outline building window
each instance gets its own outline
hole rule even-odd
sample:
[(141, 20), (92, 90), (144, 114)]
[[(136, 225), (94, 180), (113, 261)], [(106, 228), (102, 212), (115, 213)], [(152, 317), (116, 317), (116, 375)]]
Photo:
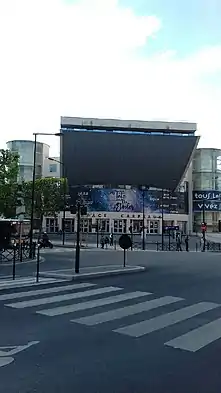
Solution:
[(46, 218), (46, 232), (49, 233), (57, 233), (59, 228), (58, 227), (58, 219), (56, 218)]
[(52, 173), (56, 173), (57, 171), (57, 164), (50, 164), (49, 167), (49, 172)]

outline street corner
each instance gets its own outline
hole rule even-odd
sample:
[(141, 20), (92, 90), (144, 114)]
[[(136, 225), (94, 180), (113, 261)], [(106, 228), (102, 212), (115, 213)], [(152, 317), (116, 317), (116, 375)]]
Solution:
[(102, 277), (106, 277), (118, 275), (138, 273), (146, 272), (147, 267), (143, 266), (127, 266), (123, 267), (118, 265), (112, 265), (108, 266), (106, 265), (102, 266), (90, 267), (82, 268), (79, 273), (75, 273), (74, 269), (64, 269), (44, 272), (40, 273), (40, 277), (46, 277), (63, 279), (72, 280), (80, 280), (96, 278)]

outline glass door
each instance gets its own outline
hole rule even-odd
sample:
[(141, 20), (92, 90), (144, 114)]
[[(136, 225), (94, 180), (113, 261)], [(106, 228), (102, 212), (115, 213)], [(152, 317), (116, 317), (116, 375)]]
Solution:
[(132, 228), (132, 233), (136, 234), (140, 234), (142, 230), (143, 224), (143, 220), (130, 220), (130, 225)]
[(150, 224), (149, 227), (149, 233), (152, 234), (158, 234), (159, 232), (159, 221), (150, 221), (149, 224)]
[(92, 219), (81, 219), (80, 225), (80, 229), (82, 233), (88, 233), (92, 232)]
[(110, 220), (108, 219), (97, 219), (96, 222), (98, 224), (99, 232), (109, 233), (110, 231)]
[(125, 219), (121, 220), (114, 220), (114, 233), (126, 233), (127, 225), (127, 220)]

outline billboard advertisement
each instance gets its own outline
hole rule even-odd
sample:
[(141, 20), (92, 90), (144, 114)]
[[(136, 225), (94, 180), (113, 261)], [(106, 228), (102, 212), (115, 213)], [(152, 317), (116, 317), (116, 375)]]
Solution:
[[(155, 213), (160, 214), (162, 211), (162, 192), (157, 190), (146, 190), (143, 197), (143, 191), (136, 188), (128, 189), (116, 189), (81, 187), (77, 188), (70, 188), (71, 204), (75, 205), (77, 200), (81, 199), (87, 206), (89, 212), (110, 212), (133, 213), (139, 213), (143, 211), (143, 201), (144, 203), (144, 208), (145, 214)], [(164, 192), (163, 197), (163, 207), (164, 213), (180, 213), (186, 214), (187, 210), (186, 197), (185, 193), (174, 193)]]
[(221, 191), (211, 190), (207, 190), (201, 191), (196, 190), (194, 191), (193, 192), (193, 211), (196, 212), (200, 212), (204, 210), (204, 211), (217, 212), (221, 211)]
[(72, 130), (62, 130), (63, 135), (61, 139), (61, 158), (68, 180), (70, 186), (77, 185), (110, 185), (113, 187), (120, 185), (128, 185), (135, 186), (145, 185), (149, 187), (160, 188), (174, 190), (178, 185), (185, 171), (196, 145), (198, 138), (194, 136), (170, 135), (144, 133), (124, 132), (108, 132), (94, 131)]

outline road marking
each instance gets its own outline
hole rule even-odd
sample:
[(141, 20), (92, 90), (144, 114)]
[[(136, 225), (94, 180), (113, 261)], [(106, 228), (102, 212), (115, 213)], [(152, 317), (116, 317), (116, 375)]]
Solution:
[(48, 304), (76, 299), (80, 299), (80, 298), (98, 295), (115, 291), (119, 291), (124, 289), (123, 288), (113, 287), (114, 286), (110, 286), (108, 287), (100, 288), (77, 293), (61, 295), (45, 298), (30, 300), (19, 302), (8, 304), (5, 305), (8, 307), (16, 308), (18, 309)]
[(30, 277), (22, 278), (18, 278), (15, 280), (4, 280), (4, 282), (0, 283), (0, 291), (8, 289), (12, 289), (17, 288), (26, 287), (34, 285), (34, 286), (38, 286), (42, 284), (48, 284), (61, 282), (65, 282), (67, 280), (62, 279), (48, 278), (40, 278), (40, 279), (39, 283), (36, 283), (36, 278), (32, 276)]
[(113, 296), (108, 298), (100, 299), (95, 300), (77, 304), (60, 307), (38, 311), (36, 313), (48, 316), (54, 316), (61, 315), (69, 313), (73, 313), (82, 310), (90, 309), (98, 307), (105, 305), (116, 303), (123, 301), (129, 300), (144, 296), (151, 295), (151, 293), (145, 292), (136, 291), (136, 292), (127, 293)]
[[(0, 367), (2, 367), (11, 363), (15, 360), (14, 359), (12, 356), (31, 347), (31, 346), (35, 345), (39, 343), (39, 341), (32, 341), (25, 345), (21, 346), (4, 346), (0, 347)], [(3, 348), (4, 350), (4, 351), (2, 350)], [(6, 352), (5, 350), (6, 348)]]
[[(8, 346), (0, 347), (0, 358), (2, 356), (8, 355), (6, 356), (11, 356), (16, 354), (29, 348), (30, 347), (39, 343), (39, 341), (32, 341), (27, 344), (22, 346)], [(2, 351), (1, 349), (12, 349), (8, 351)]]
[(121, 308), (116, 309), (101, 313), (95, 314), (91, 316), (88, 316), (76, 319), (70, 321), (86, 325), (91, 326), (111, 321), (132, 315), (133, 315), (156, 308), (162, 306), (174, 303), (185, 299), (170, 296), (166, 296), (156, 299), (152, 300)]
[(75, 290), (75, 289), (86, 288), (91, 287), (96, 285), (97, 284), (89, 283), (82, 283), (78, 284), (75, 284), (63, 286), (48, 288), (47, 288), (36, 290), (27, 291), (0, 295), (0, 301), (10, 300), (13, 299), (27, 297), (42, 295), (50, 293), (54, 293)]
[(187, 350), (188, 351), (195, 352), (216, 340), (221, 338), (221, 318), (218, 319), (191, 331), (172, 340), (164, 344), (179, 349)]
[(4, 357), (0, 358), (0, 368), (4, 366), (8, 365), (14, 361), (14, 358), (12, 357)]
[(127, 326), (114, 330), (116, 332), (134, 337), (139, 337), (147, 334), (164, 328), (193, 317), (218, 307), (221, 305), (217, 304), (208, 302), (201, 302), (196, 304), (180, 309), (170, 313), (161, 315), (157, 317)]

